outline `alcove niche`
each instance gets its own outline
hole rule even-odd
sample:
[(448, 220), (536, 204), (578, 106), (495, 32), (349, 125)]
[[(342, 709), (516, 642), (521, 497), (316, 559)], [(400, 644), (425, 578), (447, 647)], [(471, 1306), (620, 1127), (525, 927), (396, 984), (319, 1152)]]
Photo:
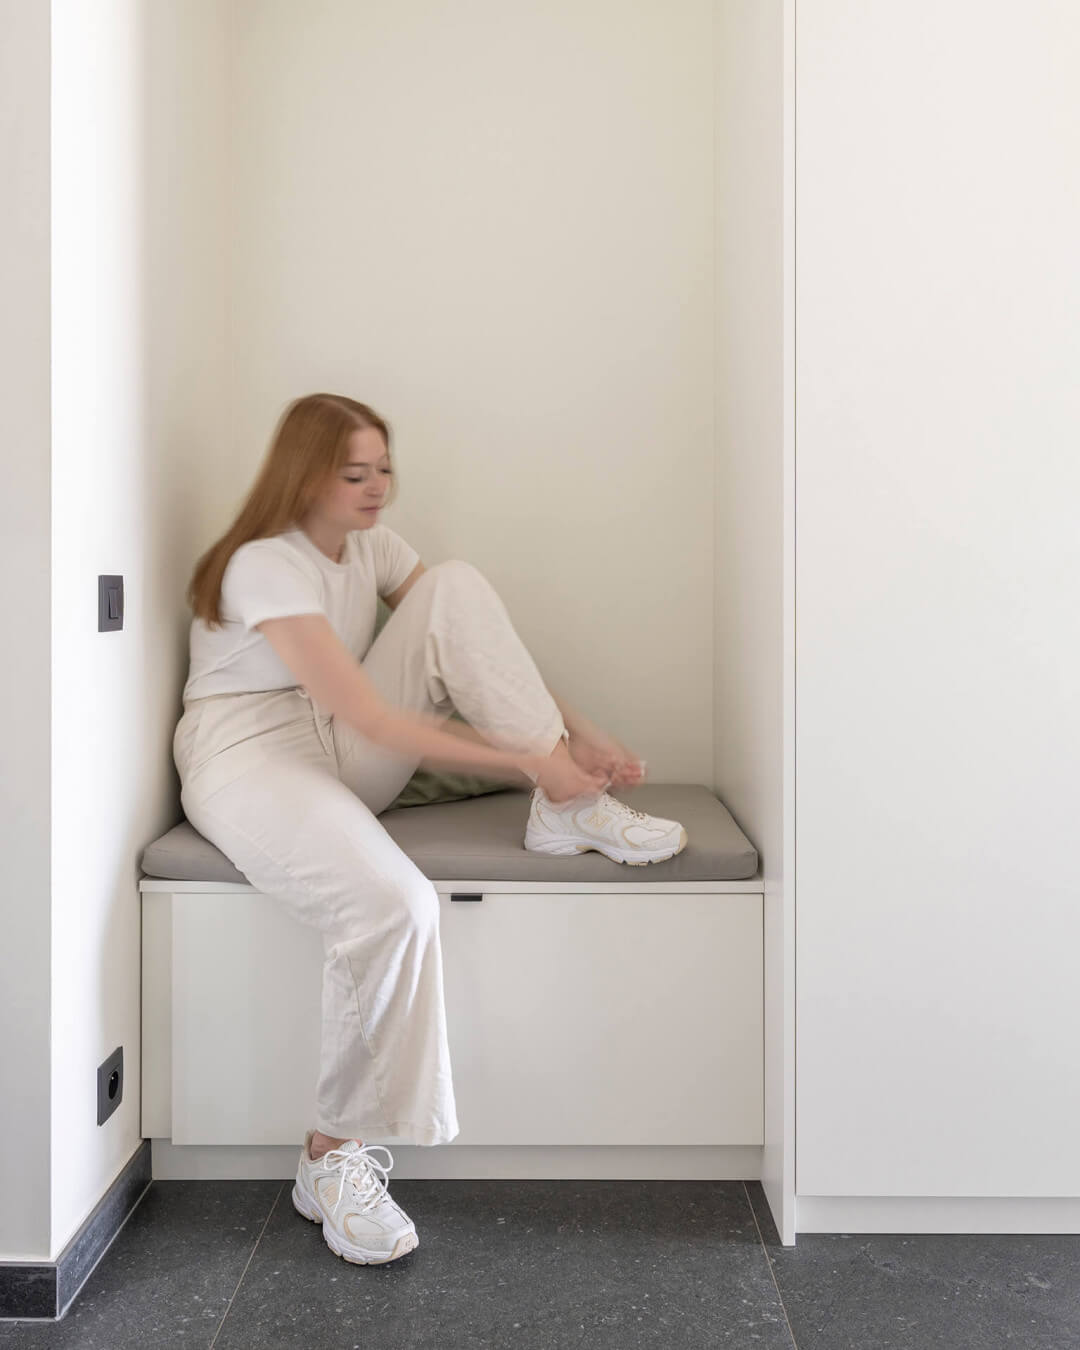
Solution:
[[(382, 518), (428, 563), (466, 558), (494, 583), (551, 689), (648, 760), (650, 784), (703, 786), (719, 800), (759, 855), (755, 875), (733, 881), (582, 883), (571, 895), (605, 902), (608, 925), (591, 949), (598, 1015), (611, 979), (595, 963), (644, 952), (688, 904), (684, 1017), (673, 1001), (665, 1034), (686, 1080), (705, 1080), (703, 1103), (722, 1113), (733, 1099), (709, 1073), (715, 1048), (743, 1036), (742, 1121), (728, 1137), (662, 1122), (653, 1136), (521, 1130), (501, 1140), (481, 1127), (481, 1104), (497, 1100), (497, 1078), (448, 1148), (395, 1147), (397, 1175), (699, 1176), (761, 1179), (784, 1241), (793, 1242), (792, 600), (792, 13), (783, 3), (613, 6), (599, 1), (526, 10), (490, 3), (417, 14), (383, 0), (272, 7), (240, 0), (189, 16), (144, 13), (141, 159), (145, 188), (145, 356), (156, 403), (170, 428), (162, 448), (175, 608), (173, 702), (162, 714), (162, 749), (179, 714), (189, 617), (181, 597), (195, 559), (234, 519), (286, 402), (319, 389), (370, 402), (392, 425), (399, 497)], [(154, 1010), (143, 1009), (143, 1125), (158, 1176), (287, 1175), (296, 1146), (258, 1129), (257, 1055), (245, 1076), (244, 1131), (206, 1134), (212, 1076), (185, 1083), (185, 1126), (176, 1134), (181, 1064), (207, 1072), (197, 997), (213, 974), (202, 962), (225, 904), (231, 924), (259, 898), (223, 884), (185, 893), (188, 919), (177, 919), (178, 888), (165, 878), (143, 880), (144, 989), (156, 989)], [(634, 990), (622, 987), (624, 1055), (626, 1100), (652, 1101), (662, 1035), (633, 1023)], [(571, 1074), (557, 1120), (588, 1122), (591, 1104)], [(616, 897), (653, 901), (629, 935)], [(511, 998), (521, 973), (501, 964), (490, 996)], [(194, 981), (183, 1028), (175, 1026), (179, 972)], [(484, 892), (505, 899), (542, 898), (541, 883)], [(753, 901), (729, 930), (709, 925), (747, 896)], [(288, 949), (294, 937), (282, 927), (258, 956)], [(566, 960), (567, 980), (584, 979), (583, 947)], [(448, 912), (483, 912), (450, 901), (459, 878), (444, 878)], [(492, 1034), (489, 1007), (477, 1012), (470, 1035)]]

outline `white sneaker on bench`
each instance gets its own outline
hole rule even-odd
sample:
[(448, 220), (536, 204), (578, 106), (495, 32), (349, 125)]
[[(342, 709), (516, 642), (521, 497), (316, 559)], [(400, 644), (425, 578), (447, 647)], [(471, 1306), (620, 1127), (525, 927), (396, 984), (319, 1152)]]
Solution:
[(688, 841), (686, 829), (678, 822), (648, 815), (621, 802), (606, 792), (579, 796), (555, 805), (538, 784), (532, 791), (530, 811), (523, 845), (527, 850), (554, 856), (566, 856), (589, 850), (597, 851), (616, 862), (640, 865), (667, 860), (684, 849)]
[[(362, 1145), (352, 1138), (313, 1161), (310, 1155), (310, 1145), (314, 1130), (307, 1131), (292, 1192), (292, 1204), (305, 1218), (322, 1223), (324, 1237), (332, 1252), (355, 1264), (384, 1264), (418, 1247), (418, 1237), (412, 1220), (388, 1194), (386, 1178), (394, 1160), (386, 1146)], [(389, 1163), (381, 1165), (370, 1154), (377, 1148), (386, 1153)]]

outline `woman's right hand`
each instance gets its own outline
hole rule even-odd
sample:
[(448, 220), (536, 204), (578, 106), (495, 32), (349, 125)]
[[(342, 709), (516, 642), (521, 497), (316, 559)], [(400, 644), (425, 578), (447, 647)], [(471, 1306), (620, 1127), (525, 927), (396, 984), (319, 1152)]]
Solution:
[(541, 787), (553, 804), (558, 805), (576, 796), (584, 794), (597, 795), (605, 790), (611, 780), (608, 774), (601, 771), (587, 773), (570, 756), (536, 756), (530, 767), (537, 775), (537, 785)]

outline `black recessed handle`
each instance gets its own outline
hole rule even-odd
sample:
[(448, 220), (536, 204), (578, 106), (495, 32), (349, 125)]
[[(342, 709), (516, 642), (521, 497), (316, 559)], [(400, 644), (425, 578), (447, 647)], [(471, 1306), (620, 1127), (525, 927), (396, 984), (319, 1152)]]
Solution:
[(483, 901), (483, 893), (466, 893), (460, 892), (458, 893), (451, 893), (450, 897), (451, 901)]

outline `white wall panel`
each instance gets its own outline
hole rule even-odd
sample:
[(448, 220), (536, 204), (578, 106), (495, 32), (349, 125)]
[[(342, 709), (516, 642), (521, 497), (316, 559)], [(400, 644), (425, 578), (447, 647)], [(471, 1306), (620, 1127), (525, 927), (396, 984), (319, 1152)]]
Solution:
[(1073, 4), (802, 0), (798, 7), (797, 498), (798, 1194), (803, 1195), (1079, 1195), (1076, 952), (1080, 942), (1080, 892), (1075, 847), (1080, 724), (1075, 673), (1080, 656), (1080, 541), (1075, 518), (1080, 489), (1080, 196), (1076, 167), (1080, 160), (1080, 10)]

